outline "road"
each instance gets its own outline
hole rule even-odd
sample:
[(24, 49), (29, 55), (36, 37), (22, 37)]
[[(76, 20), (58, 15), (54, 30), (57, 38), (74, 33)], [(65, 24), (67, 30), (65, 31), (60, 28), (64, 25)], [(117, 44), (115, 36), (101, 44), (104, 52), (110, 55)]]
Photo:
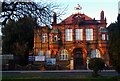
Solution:
[[(54, 70), (52, 71), (2, 71), (2, 76), (5, 76), (3, 77), (7, 76), (10, 77), (8, 76), (12, 77), (17, 76), (23, 77), (21, 76), (34, 77), (38, 77), (36, 76), (40, 77), (38, 76), (45, 77), (47, 76), (52, 77), (59, 77), (74, 76), (91, 76), (92, 72), (91, 70)], [(112, 70), (104, 70), (98, 73), (102, 76), (117, 76), (118, 74), (116, 71)]]

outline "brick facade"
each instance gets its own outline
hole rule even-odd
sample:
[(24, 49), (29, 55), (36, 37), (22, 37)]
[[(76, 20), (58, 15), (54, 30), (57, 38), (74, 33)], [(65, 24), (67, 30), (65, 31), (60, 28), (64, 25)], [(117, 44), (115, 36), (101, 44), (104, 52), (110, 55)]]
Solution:
[[(84, 14), (80, 13), (77, 13), (73, 14), (58, 24), (57, 23), (56, 13), (54, 13), (53, 19), (52, 28), (46, 27), (48, 26), (42, 27), (34, 27), (34, 55), (37, 56), (39, 51), (42, 51), (44, 57), (45, 56), (46, 56), (47, 51), (49, 50), (50, 54), (50, 58), (56, 58), (56, 64), (60, 65), (61, 66), (68, 67), (72, 64), (74, 70), (75, 69), (85, 69), (87, 65), (87, 62), (88, 58), (97, 57), (101, 58), (105, 60), (107, 65), (109, 65), (108, 46), (108, 36), (106, 26), (107, 24), (106, 19), (104, 16), (104, 11), (101, 11), (100, 16), (100, 20), (93, 19)], [(78, 29), (79, 30), (78, 39), (77, 39), (76, 35), (77, 30), (75, 29)], [(91, 34), (88, 33), (88, 35), (87, 32), (91, 32)], [(73, 63), (73, 65), (71, 62), (72, 59)], [(81, 37), (79, 37), (80, 33), (81, 35)], [(94, 55), (95, 53), (96, 55), (95, 57)], [(82, 33), (79, 32), (81, 31)], [(93, 55), (91, 55), (92, 53)], [(90, 36), (91, 35), (91, 38)]]

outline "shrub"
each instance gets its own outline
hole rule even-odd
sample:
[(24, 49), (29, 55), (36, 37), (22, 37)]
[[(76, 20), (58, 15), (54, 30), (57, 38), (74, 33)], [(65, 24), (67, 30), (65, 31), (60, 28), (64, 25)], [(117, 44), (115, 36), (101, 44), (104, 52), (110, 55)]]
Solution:
[(103, 70), (105, 66), (105, 65), (104, 61), (100, 58), (91, 58), (89, 61), (88, 68), (89, 66), (89, 69), (93, 70), (93, 76), (98, 76), (98, 72), (99, 70)]

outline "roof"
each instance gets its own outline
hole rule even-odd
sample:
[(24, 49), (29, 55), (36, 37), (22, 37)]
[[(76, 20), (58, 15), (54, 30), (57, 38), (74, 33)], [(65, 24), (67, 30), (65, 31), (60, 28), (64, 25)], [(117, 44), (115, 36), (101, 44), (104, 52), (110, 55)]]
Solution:
[(78, 24), (78, 22), (81, 23), (88, 24), (92, 24), (90, 23), (94, 24), (92, 23), (99, 23), (94, 20), (96, 19), (93, 19), (88, 16), (84, 14), (78, 13), (75, 14), (73, 14), (68, 17), (60, 23), (58, 24), (74, 24), (72, 23), (76, 24), (74, 23)]
[(102, 32), (108, 32), (108, 30), (104, 27), (100, 27), (99, 31)]

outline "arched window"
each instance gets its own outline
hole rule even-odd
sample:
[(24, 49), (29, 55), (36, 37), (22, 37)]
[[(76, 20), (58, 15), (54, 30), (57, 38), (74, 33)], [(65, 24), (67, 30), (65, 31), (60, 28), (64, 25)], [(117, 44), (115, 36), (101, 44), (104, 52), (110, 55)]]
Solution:
[(47, 50), (46, 53), (45, 57), (48, 58), (52, 57), (50, 55), (50, 50)]
[(60, 53), (60, 60), (68, 60), (68, 54), (67, 50), (63, 49)]
[(100, 52), (98, 49), (94, 49), (96, 50), (92, 50), (91, 53), (91, 58), (100, 58), (101, 57)]
[(39, 50), (38, 52), (38, 56), (43, 56), (44, 55), (43, 51)]
[(57, 42), (57, 38), (58, 38), (56, 34), (54, 37), (54, 42)]

